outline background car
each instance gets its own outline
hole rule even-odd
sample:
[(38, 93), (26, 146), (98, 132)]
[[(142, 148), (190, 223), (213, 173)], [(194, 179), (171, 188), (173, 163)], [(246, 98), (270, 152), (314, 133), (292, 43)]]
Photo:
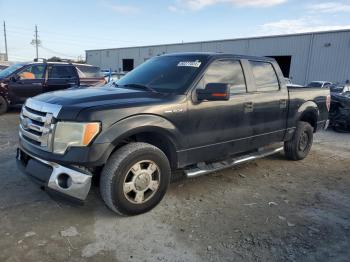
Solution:
[(318, 88), (325, 88), (329, 87), (333, 84), (332, 82), (324, 81), (314, 81), (310, 82), (307, 86), (307, 87)]
[(294, 84), (292, 83), (291, 79), (287, 78), (285, 78), (286, 83), (288, 87), (294, 87), (298, 88), (303, 87), (302, 85)]
[(9, 66), (7, 65), (0, 64), (0, 71), (1, 71), (7, 68)]
[(0, 114), (7, 112), (9, 106), (17, 104), (22, 104), (29, 98), (43, 93), (71, 88), (98, 86), (106, 84), (104, 76), (100, 74), (100, 68), (94, 66), (83, 64), (77, 64), (66, 62), (48, 62), (44, 59), (43, 62), (28, 62), (15, 64), (1, 71), (0, 72)]

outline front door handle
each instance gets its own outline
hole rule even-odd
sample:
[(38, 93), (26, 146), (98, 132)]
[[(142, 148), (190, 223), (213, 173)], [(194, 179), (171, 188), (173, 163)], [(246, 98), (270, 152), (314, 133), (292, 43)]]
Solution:
[(253, 112), (254, 110), (254, 103), (252, 102), (247, 102), (245, 103), (244, 104), (244, 112), (249, 113), (249, 112)]

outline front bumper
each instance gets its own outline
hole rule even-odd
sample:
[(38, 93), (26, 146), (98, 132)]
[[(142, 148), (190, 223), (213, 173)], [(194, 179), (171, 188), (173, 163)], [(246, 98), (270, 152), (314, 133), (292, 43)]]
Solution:
[(85, 200), (90, 190), (91, 186), (92, 174), (86, 171), (83, 171), (77, 168), (75, 169), (66, 167), (59, 164), (38, 158), (27, 152), (22, 148), (17, 148), (17, 163), (21, 171), (33, 178), (35, 182), (39, 183), (42, 186), (62, 195), (81, 201)]

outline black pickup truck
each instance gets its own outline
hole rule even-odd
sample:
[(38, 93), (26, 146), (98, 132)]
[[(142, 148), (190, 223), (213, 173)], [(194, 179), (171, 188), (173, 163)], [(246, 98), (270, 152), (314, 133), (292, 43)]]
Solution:
[(42, 61), (26, 62), (15, 64), (1, 71), (0, 72), (0, 114), (6, 113), (10, 105), (23, 104), (27, 98), (32, 97), (47, 92), (67, 89), (73, 87), (104, 85), (106, 82), (103, 75), (100, 72), (100, 68), (91, 65), (66, 62), (49, 62), (44, 59)]
[(90, 189), (92, 177), (98, 178), (102, 197), (109, 208), (119, 214), (134, 215), (148, 211), (158, 204), (166, 192), (173, 170), (182, 169), (188, 178), (209, 173), (247, 161), (273, 154), (283, 150), (287, 159), (300, 160), (306, 157), (312, 145), (314, 132), (327, 127), (330, 102), (329, 89), (288, 89), (280, 69), (275, 59), (212, 53), (183, 53), (158, 56), (147, 61), (113, 84), (97, 89), (61, 91), (40, 95), (25, 102), (20, 117), (20, 145), (17, 152), (17, 162), (22, 170), (49, 191), (59, 193), (74, 199), (85, 200)]

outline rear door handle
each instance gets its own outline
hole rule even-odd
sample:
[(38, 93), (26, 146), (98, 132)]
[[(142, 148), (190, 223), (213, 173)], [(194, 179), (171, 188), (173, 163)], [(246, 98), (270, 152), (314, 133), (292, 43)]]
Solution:
[(254, 108), (254, 103), (252, 102), (248, 102), (244, 103), (244, 110), (246, 113), (253, 112)]
[(287, 106), (287, 100), (286, 99), (282, 99), (281, 101), (280, 99), (280, 108), (286, 108)]

